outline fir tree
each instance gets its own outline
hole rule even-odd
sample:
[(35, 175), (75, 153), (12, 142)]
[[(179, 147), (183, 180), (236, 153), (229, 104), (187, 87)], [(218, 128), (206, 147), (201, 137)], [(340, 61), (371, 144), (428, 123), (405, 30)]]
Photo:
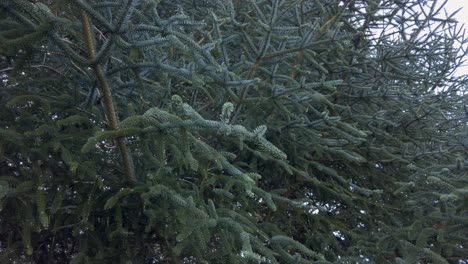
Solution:
[(466, 78), (454, 74), (465, 58), (467, 38), (451, 14), (444, 14), (444, 1), (390, 0), (303, 1), (299, 0), (221, 0), (207, 1), (169, 0), (112, 1), (64, 0), (48, 1), (4, 0), (0, 2), (0, 63), (2, 78), (0, 104), (0, 262), (69, 263), (461, 263), (468, 259), (467, 119)]

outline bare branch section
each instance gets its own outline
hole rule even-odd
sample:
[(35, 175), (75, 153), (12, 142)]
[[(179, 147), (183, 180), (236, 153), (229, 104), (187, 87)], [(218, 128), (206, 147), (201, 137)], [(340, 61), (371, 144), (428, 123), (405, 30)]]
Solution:
[[(96, 53), (92, 38), (90, 22), (88, 16), (83, 10), (81, 13), (81, 19), (83, 28), (83, 32), (88, 52), (89, 60), (90, 63), (98, 81), (100, 91), (103, 95), (103, 102), (106, 110), (106, 114), (109, 124), (109, 128), (114, 131), (117, 127), (117, 118), (115, 113), (114, 104), (112, 100), (112, 95), (110, 86), (104, 73), (101, 66), (96, 62)], [(134, 186), (134, 178), (133, 176), (131, 162), (129, 153), (123, 138), (118, 136), (115, 140), (121, 154), (123, 162), (124, 173), (129, 185)]]

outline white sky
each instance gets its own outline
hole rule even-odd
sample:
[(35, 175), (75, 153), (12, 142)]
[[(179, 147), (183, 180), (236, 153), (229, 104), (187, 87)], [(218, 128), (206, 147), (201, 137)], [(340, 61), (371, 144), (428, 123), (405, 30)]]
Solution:
[(457, 10), (457, 9), (462, 8), (456, 15), (456, 19), (461, 23), (463, 23), (468, 26), (468, 1), (464, 0), (448, 0), (446, 6), (448, 13), (452, 13)]

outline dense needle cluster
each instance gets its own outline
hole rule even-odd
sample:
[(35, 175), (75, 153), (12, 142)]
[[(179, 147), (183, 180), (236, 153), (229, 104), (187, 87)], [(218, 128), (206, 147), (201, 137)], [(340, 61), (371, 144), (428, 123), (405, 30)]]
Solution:
[(454, 75), (467, 54), (465, 32), (443, 8), (446, 1), (392, 0), (132, 0), (118, 1), (60, 0), (47, 1), (0, 0), (0, 223), (0, 263), (409, 263), (465, 263), (468, 259), (468, 139), (467, 78)]

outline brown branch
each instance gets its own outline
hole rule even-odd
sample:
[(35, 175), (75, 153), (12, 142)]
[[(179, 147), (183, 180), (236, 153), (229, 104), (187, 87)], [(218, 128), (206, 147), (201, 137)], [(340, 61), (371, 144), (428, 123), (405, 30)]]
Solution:
[[(112, 100), (111, 88), (103, 71), (101, 66), (96, 62), (96, 52), (93, 41), (90, 23), (87, 15), (83, 10), (81, 13), (81, 20), (83, 28), (83, 33), (88, 53), (88, 59), (90, 63), (98, 82), (99, 89), (103, 96), (103, 103), (105, 107), (106, 115), (109, 125), (110, 130), (115, 130), (117, 127), (117, 118), (115, 113), (114, 104)], [(115, 139), (115, 141), (121, 154), (123, 162), (124, 173), (130, 186), (134, 186), (134, 180), (133, 176), (131, 163), (129, 154), (123, 137), (119, 137)]]

